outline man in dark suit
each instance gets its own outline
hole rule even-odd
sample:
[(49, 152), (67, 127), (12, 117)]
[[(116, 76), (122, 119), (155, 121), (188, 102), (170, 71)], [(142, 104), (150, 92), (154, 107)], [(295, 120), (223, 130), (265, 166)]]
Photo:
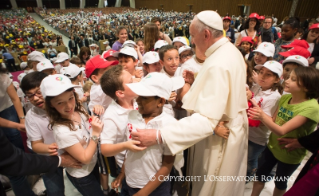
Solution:
[(77, 55), (78, 54), (77, 49), (77, 43), (74, 38), (74, 36), (71, 36), (69, 41), (68, 46), (71, 54), (71, 58), (73, 55)]
[[(2, 131), (0, 131), (0, 156), (1, 154), (0, 163), (0, 174), (12, 176), (16, 176), (31, 175), (45, 173), (50, 173), (55, 171), (59, 167), (65, 167), (82, 168), (81, 163), (80, 163), (68, 154), (63, 154), (59, 156), (47, 156), (35, 154), (27, 154), (20, 149), (17, 148), (10, 143)], [(21, 131), (25, 130), (25, 126), (2, 118), (0, 118), (0, 127), (7, 127), (16, 128)], [(0, 195), (6, 195), (0, 182)]]
[(84, 35), (81, 35), (79, 40), (78, 41), (78, 45), (81, 50), (81, 47), (86, 46), (84, 47), (89, 47), (89, 43), (88, 39), (84, 38)]

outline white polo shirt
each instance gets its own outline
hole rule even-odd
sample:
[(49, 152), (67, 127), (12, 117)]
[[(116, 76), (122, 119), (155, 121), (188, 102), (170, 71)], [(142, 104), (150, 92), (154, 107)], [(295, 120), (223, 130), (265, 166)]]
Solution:
[[(281, 97), (280, 93), (276, 90), (277, 91), (272, 91), (271, 89), (264, 91), (262, 91), (261, 87), (257, 84), (251, 88), (251, 90), (254, 94), (254, 98), (257, 103), (261, 101), (261, 108), (265, 113), (266, 114), (271, 117), (273, 116), (278, 106), (279, 102), (279, 100)], [(258, 127), (249, 127), (249, 140), (259, 145), (265, 146), (268, 141), (270, 133), (269, 129), (264, 125), (261, 122)]]
[[(31, 150), (32, 148), (31, 141), (35, 141), (42, 140), (44, 144), (50, 144), (55, 143), (55, 140), (53, 135), (53, 131), (48, 129), (49, 121), (49, 119), (46, 113), (46, 111), (37, 107), (33, 106), (27, 113), (25, 119), (25, 123), (27, 135), (27, 145)], [(48, 155), (50, 154), (46, 154), (44, 155)]]
[[(127, 151), (127, 154), (125, 164), (125, 171), (126, 181), (128, 185), (132, 188), (143, 188), (149, 181), (150, 176), (152, 176), (156, 174), (162, 165), (163, 155), (172, 155), (169, 149), (166, 145), (162, 144), (160, 145), (153, 145), (142, 151), (137, 152)], [(171, 116), (164, 112), (160, 115), (151, 120), (146, 124), (141, 114), (138, 111), (134, 110), (129, 113), (128, 124), (127, 128), (126, 135), (128, 141), (131, 137), (130, 131), (137, 128), (142, 129), (161, 129), (163, 126), (177, 121), (174, 117)]]
[(200, 62), (196, 61), (196, 57), (194, 54), (194, 56), (182, 64), (181, 67), (179, 75), (182, 76), (184, 70), (188, 70), (193, 72), (194, 73), (198, 73), (202, 67), (203, 63), (198, 63)]
[[(87, 148), (89, 141), (90, 143), (90, 138), (92, 129), (88, 120), (82, 113), (81, 116), (81, 129), (78, 125), (76, 131), (74, 131), (70, 130), (67, 126), (61, 125), (57, 125), (53, 126), (53, 134), (60, 151), (59, 155), (65, 152), (63, 149), (74, 145), (78, 143), (82, 145), (84, 149)], [(96, 151), (92, 158), (90, 163), (82, 166), (80, 169), (67, 167), (66, 170), (70, 175), (76, 178), (79, 178), (84, 177), (90, 174), (94, 168), (96, 164), (97, 158), (97, 154)]]
[[(126, 109), (122, 107), (117, 103), (113, 100), (112, 101), (112, 102), (106, 110), (103, 116), (103, 122), (105, 126), (104, 126), (102, 131), (100, 135), (101, 144), (115, 144), (127, 141), (126, 138), (126, 134), (128, 119), (128, 115), (131, 110), (130, 109)], [(122, 151), (122, 152), (116, 155), (115, 156), (116, 162), (118, 166), (122, 167), (126, 151)], [(138, 107), (135, 101), (134, 102), (134, 109), (138, 109)]]
[(99, 105), (103, 106), (105, 110), (106, 110), (109, 105), (111, 104), (112, 100), (112, 98), (106, 95), (103, 91), (100, 85), (98, 84), (93, 84), (90, 91), (90, 101), (88, 107), (89, 105), (89, 109), (92, 113), (92, 110), (95, 105)]

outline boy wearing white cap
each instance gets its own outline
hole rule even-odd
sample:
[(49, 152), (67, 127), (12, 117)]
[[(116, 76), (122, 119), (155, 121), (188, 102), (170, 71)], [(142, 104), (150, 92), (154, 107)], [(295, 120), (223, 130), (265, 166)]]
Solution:
[(288, 57), (282, 62), (283, 68), (283, 78), (284, 80), (288, 79), (291, 72), (291, 71), (300, 66), (303, 66), (308, 67), (309, 65), (308, 61), (305, 57), (298, 55), (293, 55)]
[(56, 71), (52, 63), (48, 60), (46, 60), (39, 62), (37, 65), (37, 70), (38, 72), (42, 72), (48, 75), (52, 75), (56, 74)]
[(68, 54), (64, 52), (60, 52), (57, 56), (57, 58), (55, 62), (55, 64), (58, 63), (62, 66), (64, 67), (68, 67), (70, 62), (69, 60), (69, 56)]
[[(170, 78), (164, 74), (155, 72), (149, 74), (138, 83), (126, 84), (133, 92), (139, 96), (136, 100), (139, 106), (138, 110), (132, 110), (129, 114), (126, 135), (127, 133), (127, 140), (131, 140), (131, 133), (139, 129), (151, 128), (156, 129), (161, 129), (164, 124), (177, 121), (176, 119), (164, 112), (163, 109), (165, 103), (170, 98), (171, 92), (184, 86), (184, 79), (181, 77)], [(143, 151), (137, 152), (128, 151), (125, 162), (125, 174), (126, 180), (129, 190), (129, 194), (133, 195), (137, 193), (140, 195), (153, 195), (157, 196), (166, 195), (170, 195), (170, 181), (163, 181), (164, 177), (168, 176), (173, 166), (175, 157), (171, 153), (169, 149), (158, 141), (158, 145), (156, 145), (149, 147)]]
[(169, 43), (164, 40), (159, 40), (155, 43), (154, 48), (154, 49), (157, 53), (158, 52), (160, 48), (166, 45), (169, 45), (167, 44)]
[[(281, 94), (283, 89), (280, 83), (280, 77), (282, 76), (283, 70), (282, 65), (276, 61), (272, 60), (273, 61), (268, 61), (263, 65), (258, 65), (254, 67), (259, 70), (258, 77), (255, 85), (250, 89), (254, 94), (253, 98), (258, 104), (261, 108), (268, 116), (273, 117), (277, 108)], [(247, 177), (253, 178), (254, 175), (257, 169), (258, 162), (258, 158), (264, 150), (268, 141), (270, 133), (269, 129), (258, 121), (249, 119), (248, 155), (247, 172)]]
[(162, 68), (163, 68), (161, 64), (159, 63), (160, 59), (158, 54), (159, 53), (150, 51), (150, 52), (145, 53), (145, 55), (143, 57), (143, 68), (146, 74), (145, 75), (152, 72), (161, 72)]
[[(126, 133), (125, 133), (128, 120), (128, 115), (130, 111), (139, 108), (134, 100), (136, 96), (126, 85), (133, 82), (132, 77), (130, 73), (123, 69), (123, 66), (119, 65), (116, 65), (105, 72), (101, 78), (101, 88), (105, 94), (113, 99), (111, 104), (108, 107), (103, 116), (103, 123), (108, 125), (104, 126), (101, 135), (101, 150), (103, 155), (109, 157), (114, 156), (118, 167), (116, 173), (119, 174), (121, 173), (121, 169), (125, 158), (126, 150), (131, 150), (135, 151), (145, 149), (135, 146), (139, 144), (139, 142), (133, 141), (126, 141)], [(128, 192), (126, 183), (123, 179), (122, 184), (121, 195), (128, 195)]]
[(135, 67), (137, 66), (138, 62), (138, 55), (135, 49), (127, 46), (123, 48), (118, 52), (113, 55), (116, 57), (118, 57), (119, 61), (119, 64), (123, 66), (124, 70), (128, 71), (131, 74), (135, 81), (139, 81), (139, 77), (140, 79), (143, 75), (143, 74), (142, 70), (136, 70)]
[(96, 44), (92, 44), (88, 47), (90, 47), (91, 55), (91, 57), (93, 57), (97, 55), (99, 55), (99, 48)]
[(111, 47), (109, 45), (109, 41), (104, 41), (106, 42), (103, 42), (105, 49), (105, 51), (107, 51), (111, 49)]
[(176, 37), (172, 40), (174, 41), (172, 42), (174, 47), (178, 50), (179, 48), (183, 46), (187, 46), (187, 43), (185, 38), (183, 37)]
[(183, 46), (178, 49), (180, 58), (180, 62), (181, 66), (183, 64), (192, 57), (194, 53), (193, 52), (191, 47), (187, 46)]
[(34, 71), (37, 71), (36, 67), (38, 63), (44, 60), (46, 60), (45, 55), (42, 53), (38, 51), (35, 51), (31, 52), (28, 56), (28, 65), (30, 65)]

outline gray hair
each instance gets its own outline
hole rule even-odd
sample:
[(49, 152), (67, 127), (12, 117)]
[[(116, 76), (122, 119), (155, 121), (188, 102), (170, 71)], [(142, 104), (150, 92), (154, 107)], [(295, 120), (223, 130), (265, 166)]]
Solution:
[(212, 28), (208, 26), (202, 22), (196, 17), (198, 16), (195, 16), (192, 22), (195, 22), (193, 23), (198, 31), (199, 32), (201, 32), (206, 29), (209, 30), (213, 37), (214, 38), (218, 38), (222, 36), (223, 36), (223, 31)]

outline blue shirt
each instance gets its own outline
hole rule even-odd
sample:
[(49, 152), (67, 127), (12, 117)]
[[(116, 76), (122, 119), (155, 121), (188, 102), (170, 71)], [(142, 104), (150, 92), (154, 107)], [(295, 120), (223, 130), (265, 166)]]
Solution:
[(1, 55), (7, 60), (12, 59), (14, 59), (12, 55), (10, 53), (6, 52)]

